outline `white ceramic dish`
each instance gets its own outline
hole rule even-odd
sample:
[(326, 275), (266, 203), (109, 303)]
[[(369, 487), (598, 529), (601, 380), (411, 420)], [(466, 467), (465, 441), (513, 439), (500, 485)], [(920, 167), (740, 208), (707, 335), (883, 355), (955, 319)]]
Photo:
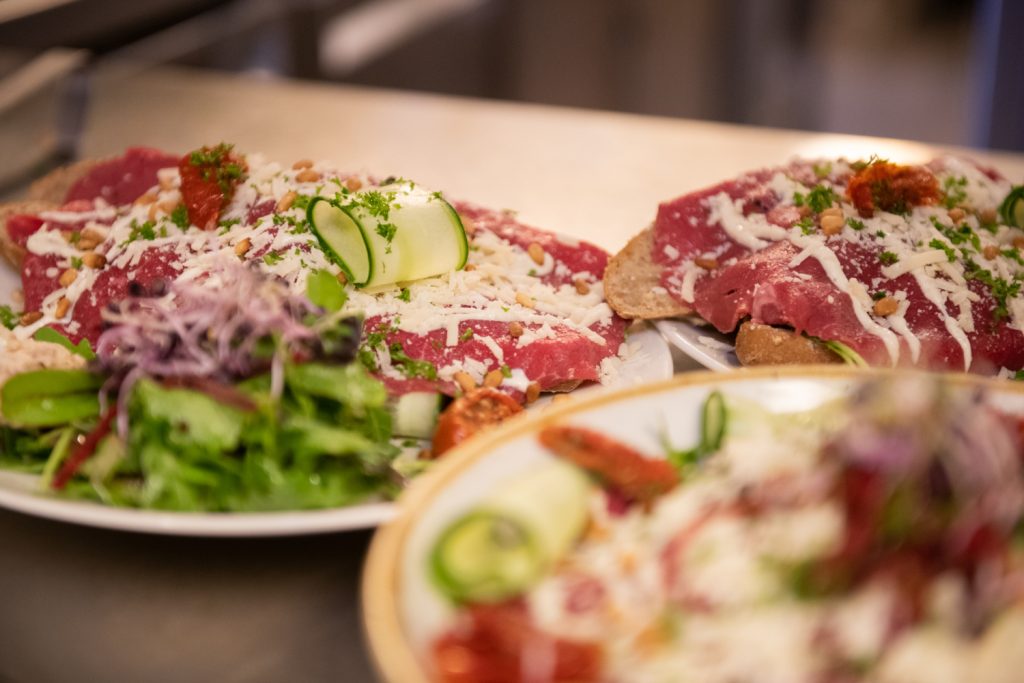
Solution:
[[(237, 537), (278, 536), (334, 532), (374, 527), (390, 519), (396, 512), (392, 503), (368, 503), (326, 510), (261, 513), (226, 513), (212, 514), (163, 512), (111, 507), (85, 501), (70, 500), (39, 492), (35, 476), (0, 470), (0, 507), (50, 519), (96, 527), (155, 534), (195, 536)], [(612, 386), (618, 388), (665, 379), (672, 376), (672, 359), (668, 346), (656, 330), (646, 327), (629, 336), (630, 354), (623, 364), (621, 374)], [(578, 390), (583, 395), (606, 388), (596, 386)]]
[(724, 372), (742, 367), (736, 356), (733, 339), (719, 332), (708, 324), (688, 317), (687, 319), (660, 320), (653, 323), (668, 342), (700, 365), (713, 371)]
[[(426, 570), (428, 554), (442, 529), (493, 490), (499, 483), (534, 467), (550, 456), (535, 440), (539, 430), (553, 422), (566, 422), (598, 430), (650, 454), (662, 453), (662, 438), (678, 445), (692, 444), (698, 439), (699, 408), (712, 388), (720, 388), (725, 394), (756, 401), (777, 412), (803, 411), (845, 394), (860, 380), (886, 372), (824, 367), (750, 370), (724, 375), (697, 373), (678, 376), (671, 381), (593, 397), (513, 422), (458, 449), (440, 466), (412, 486), (401, 499), (399, 515), (375, 536), (363, 576), (364, 621), (373, 655), (384, 679), (396, 683), (424, 683), (429, 677), (423, 662), (430, 643), (450, 625), (451, 608), (430, 583)], [(1024, 386), (963, 375), (949, 376), (949, 381), (961, 387), (989, 386), (997, 405), (1016, 414), (1024, 413)]]

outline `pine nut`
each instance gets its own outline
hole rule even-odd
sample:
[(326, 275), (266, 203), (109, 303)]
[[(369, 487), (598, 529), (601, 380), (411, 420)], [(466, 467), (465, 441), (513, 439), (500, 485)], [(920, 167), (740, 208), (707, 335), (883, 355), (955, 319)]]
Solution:
[(82, 255), (82, 261), (85, 266), (95, 269), (102, 269), (106, 264), (106, 259), (104, 255), (97, 253), (93, 251), (89, 251)]
[(830, 206), (821, 212), (821, 217), (830, 216), (838, 216), (839, 218), (843, 218), (843, 212), (840, 207)]
[(1012, 239), (1012, 243), (1015, 248), (1020, 249), (1024, 249), (1024, 237), (1019, 236)]
[(30, 311), (22, 314), (19, 321), (21, 325), (26, 326), (30, 325), (38, 321), (42, 318), (43, 314), (39, 311)]
[(526, 396), (526, 403), (531, 404), (539, 398), (540, 392), (540, 385), (536, 382), (531, 382), (527, 387), (525, 394)]
[(695, 265), (706, 270), (713, 270), (718, 268), (718, 263), (717, 259), (713, 258), (697, 257), (694, 261)]
[(61, 297), (56, 304), (55, 315), (55, 319), (62, 319), (69, 311), (71, 303), (67, 297)]
[(464, 266), (463, 270), (467, 272), (471, 272), (476, 270), (476, 265), (471, 263), (469, 263)]
[(277, 212), (287, 211), (293, 205), (298, 193), (294, 191), (289, 191), (278, 201), (275, 208)]
[(534, 242), (529, 245), (527, 249), (528, 254), (535, 264), (539, 265), (543, 265), (545, 260), (545, 251), (539, 244)]
[(528, 294), (521, 292), (517, 292), (515, 298), (516, 302), (521, 305), (528, 308), (534, 308), (534, 302), (532, 298)]
[(151, 192), (147, 192), (137, 198), (134, 202), (135, 205), (146, 205), (153, 204), (157, 200), (157, 196)]
[(307, 183), (316, 182), (320, 180), (322, 176), (319, 172), (306, 168), (308, 169), (303, 170), (296, 174), (296, 181), (303, 183)]
[(991, 260), (995, 259), (1000, 253), (1000, 251), (998, 247), (994, 245), (986, 245), (983, 250), (983, 255), (986, 259)]
[(243, 257), (250, 250), (251, 246), (251, 240), (248, 238), (243, 238), (236, 244), (234, 249), (235, 253), (238, 257)]
[(578, 294), (583, 295), (589, 294), (590, 290), (590, 286), (583, 278), (578, 278), (573, 281), (573, 285)]
[(514, 321), (509, 323), (508, 329), (510, 336), (517, 338), (523, 336), (524, 330), (522, 324), (516, 321)]
[(899, 302), (893, 297), (887, 296), (875, 302), (873, 309), (875, 314), (882, 317), (893, 315), (899, 309)]
[(61, 286), (66, 288), (72, 284), (76, 279), (78, 275), (77, 269), (73, 268), (69, 268), (60, 275), (58, 282)]
[(496, 388), (501, 385), (504, 379), (501, 369), (496, 369), (486, 373), (484, 380), (484, 386), (490, 388)]
[(954, 207), (948, 211), (948, 215), (951, 221), (958, 223), (962, 221), (965, 215), (965, 213), (963, 209), (959, 207)]
[(453, 379), (464, 393), (468, 393), (476, 388), (476, 383), (472, 376), (467, 372), (463, 371), (460, 371), (453, 374)]
[(344, 185), (350, 192), (355, 192), (362, 188), (362, 182), (357, 178), (353, 177), (349, 177), (344, 181)]
[(87, 228), (81, 232), (79, 239), (76, 245), (79, 249), (85, 250), (89, 250), (93, 249), (105, 240), (105, 236), (97, 231), (92, 229)]
[(297, 161), (293, 164), (292, 169), (297, 170), (307, 169), (313, 166), (313, 161), (308, 159), (304, 159)]
[(343, 285), (347, 284), (348, 281), (346, 276), (343, 271), (339, 271), (336, 276), (337, 280)]
[(992, 208), (988, 208), (979, 212), (978, 216), (981, 222), (985, 224), (992, 224), (997, 222), (998, 218), (998, 214), (996, 210)]
[(843, 229), (845, 222), (841, 215), (828, 214), (830, 215), (823, 215), (820, 221), (821, 229), (824, 234), (829, 236), (839, 234)]
[(149, 221), (154, 221), (156, 220), (159, 207), (157, 203), (152, 203), (149, 207), (148, 214), (147, 212), (147, 217)]

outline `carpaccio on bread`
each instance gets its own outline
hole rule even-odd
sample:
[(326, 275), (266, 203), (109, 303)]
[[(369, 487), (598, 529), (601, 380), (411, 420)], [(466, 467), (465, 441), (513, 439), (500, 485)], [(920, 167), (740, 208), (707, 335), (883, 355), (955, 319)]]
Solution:
[[(821, 341), (841, 344), (874, 366), (894, 365), (993, 374), (1024, 369), (1024, 297), (1020, 296), (1024, 272), (1021, 192), (994, 170), (960, 158), (942, 157), (920, 166), (899, 165), (875, 158), (865, 161), (796, 161), (785, 167), (757, 171), (662, 204), (649, 236), (649, 264), (657, 270), (661, 297), (671, 313), (692, 310), (721, 332), (733, 332), (744, 322), (782, 327)], [(616, 305), (619, 284), (606, 279), (609, 301), (625, 317), (648, 317)], [(629, 269), (613, 262), (608, 271)]]
[[(305, 212), (311, 197), (370, 190), (382, 184), (370, 176), (341, 172), (327, 164), (303, 160), (285, 166), (220, 145), (181, 156), (143, 148), (128, 149), (122, 156), (88, 166), (49, 210), (7, 217), (6, 238), (24, 252), (21, 267), (26, 315), (16, 333), (27, 337), (43, 326), (52, 326), (73, 340), (96, 340), (102, 329), (104, 307), (161, 280), (204, 281), (224, 258), (239, 259), (287, 282), (296, 291), (305, 292), (308, 273), (320, 270), (339, 272), (310, 231)], [(625, 323), (604, 301), (601, 280), (608, 256), (601, 248), (523, 225), (511, 214), (455, 202), (469, 238), (468, 262), (464, 269), (371, 292), (348, 286), (345, 310), (365, 316), (361, 357), (396, 395), (420, 389), (454, 393), (467, 383), (494, 385), (520, 399), (613, 377), (625, 351)]]

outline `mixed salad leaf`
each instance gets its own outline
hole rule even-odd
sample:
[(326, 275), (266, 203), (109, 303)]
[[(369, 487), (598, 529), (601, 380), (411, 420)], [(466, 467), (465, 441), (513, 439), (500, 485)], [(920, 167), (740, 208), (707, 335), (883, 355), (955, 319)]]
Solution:
[(335, 507), (396, 494), (401, 480), (392, 465), (400, 450), (394, 443), (387, 391), (355, 359), (362, 321), (337, 314), (337, 293), (322, 275), (313, 272), (309, 290), (319, 305), (291, 294), (285, 286), (250, 269), (234, 264), (221, 277), (220, 287), (182, 283), (137, 291), (104, 314), (108, 325), (86, 370), (40, 370), (15, 376), (5, 384), (0, 395), (4, 425), (0, 430), (0, 466), (40, 474), (45, 487), (72, 496), (120, 506), (182, 511), (252, 511)]

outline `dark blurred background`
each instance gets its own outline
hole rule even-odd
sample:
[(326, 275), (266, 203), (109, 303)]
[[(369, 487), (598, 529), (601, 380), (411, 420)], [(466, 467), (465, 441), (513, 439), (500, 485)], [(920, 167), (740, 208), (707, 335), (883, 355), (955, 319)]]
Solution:
[(18, 108), (44, 92), (52, 99), (51, 114), (59, 119), (56, 147), (70, 151), (87, 101), (89, 73), (117, 59), (147, 65), (183, 65), (280, 78), (296, 78), (800, 129), (867, 134), (1000, 149), (1024, 150), (1024, 47), (1011, 31), (1024, 20), (1024, 2), (1017, 0), (37, 0), (0, 0), (0, 115), (5, 135), (17, 135)]

